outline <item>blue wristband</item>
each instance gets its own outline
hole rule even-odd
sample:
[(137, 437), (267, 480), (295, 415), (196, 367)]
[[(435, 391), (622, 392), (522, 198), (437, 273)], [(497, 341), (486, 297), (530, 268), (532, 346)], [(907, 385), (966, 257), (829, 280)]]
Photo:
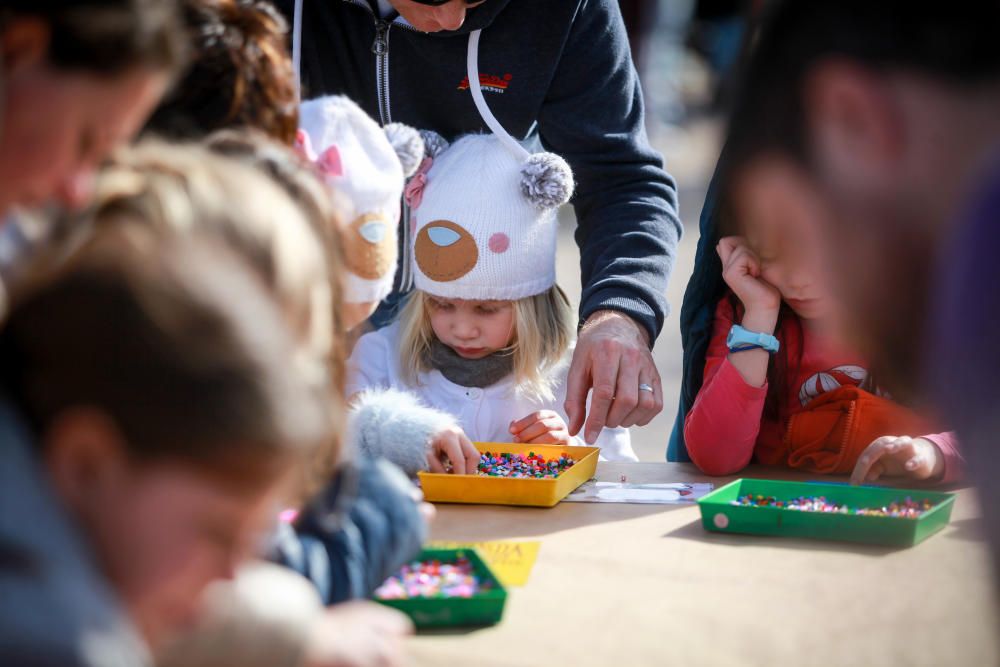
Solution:
[(750, 331), (739, 325), (733, 325), (727, 337), (727, 347), (731, 353), (746, 351), (754, 349), (762, 349), (772, 354), (776, 353), (780, 348), (780, 343), (777, 338), (771, 335)]

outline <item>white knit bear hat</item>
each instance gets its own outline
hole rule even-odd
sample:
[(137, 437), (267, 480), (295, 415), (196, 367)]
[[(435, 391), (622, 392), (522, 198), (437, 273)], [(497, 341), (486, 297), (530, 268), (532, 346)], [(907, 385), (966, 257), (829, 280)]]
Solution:
[(476, 64), (479, 30), (470, 35), (468, 68), (470, 88), (477, 107), (493, 135), (465, 135), (450, 145), (437, 135), (425, 134), (428, 156), (406, 188), (406, 199), (409, 205), (414, 287), (437, 297), (477, 300), (516, 300), (543, 293), (555, 284), (555, 263), (557, 235), (557, 208), (570, 199), (574, 187), (571, 169), (561, 157), (551, 153), (531, 154), (508, 134), (490, 112), (482, 96)]
[(557, 239), (557, 207), (567, 201), (572, 191), (572, 175), (564, 160), (550, 153), (540, 153), (523, 158), (510, 150), (496, 135), (466, 135), (428, 160), (407, 187), (416, 288), (438, 297), (479, 300), (516, 300), (544, 292), (555, 284), (555, 259)]
[(300, 108), (300, 126), (297, 143), (300, 152), (314, 163), (327, 183), (334, 191), (346, 226), (342, 235), (344, 258), (348, 271), (345, 283), (345, 302), (350, 303), (380, 302), (391, 292), (397, 263), (397, 232), (405, 177), (412, 175), (420, 163), (424, 150), (423, 140), (414, 128), (395, 123), (382, 128), (353, 102), (344, 96), (327, 96), (303, 102)]

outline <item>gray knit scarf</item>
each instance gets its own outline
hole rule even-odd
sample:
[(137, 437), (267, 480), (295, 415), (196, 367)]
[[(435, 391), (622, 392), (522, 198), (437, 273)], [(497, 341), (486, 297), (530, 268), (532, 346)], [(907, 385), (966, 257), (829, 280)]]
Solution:
[(513, 372), (513, 354), (509, 351), (501, 351), (479, 359), (467, 359), (462, 357), (451, 348), (437, 340), (431, 344), (428, 361), (431, 367), (440, 371), (446, 379), (460, 386), (481, 388), (490, 386), (498, 382)]

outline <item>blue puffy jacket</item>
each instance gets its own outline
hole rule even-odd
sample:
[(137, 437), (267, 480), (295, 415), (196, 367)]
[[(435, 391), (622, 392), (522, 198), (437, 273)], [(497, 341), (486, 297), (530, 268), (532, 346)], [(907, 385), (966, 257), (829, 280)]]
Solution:
[(426, 537), (426, 524), (410, 494), (412, 486), (402, 472), (387, 461), (362, 459), (343, 467), (336, 477), (304, 508), (294, 523), (280, 525), (269, 555), (273, 561), (296, 570), (315, 584), (324, 603), (329, 604), (370, 596), (378, 585), (419, 552)]

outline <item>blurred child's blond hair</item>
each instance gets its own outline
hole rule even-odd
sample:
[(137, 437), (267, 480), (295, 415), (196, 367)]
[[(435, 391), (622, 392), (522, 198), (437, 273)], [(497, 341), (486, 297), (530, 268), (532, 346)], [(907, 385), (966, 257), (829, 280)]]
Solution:
[[(573, 312), (566, 294), (555, 284), (544, 293), (513, 301), (515, 337), (507, 350), (513, 355), (513, 374), (519, 391), (529, 396), (544, 400), (552, 400), (556, 369), (561, 365), (573, 340), (574, 330)], [(411, 384), (417, 384), (419, 373), (433, 370), (429, 362), (431, 344), (436, 340), (431, 324), (428, 301), (431, 297), (423, 291), (414, 290), (400, 316), (401, 341), (399, 355), (404, 380)]]
[[(204, 144), (215, 153), (234, 159), (260, 170), (283, 189), (299, 207), (321, 245), (328, 269), (332, 310), (328, 324), (333, 334), (331, 338), (338, 339), (346, 330), (343, 314), (345, 309), (343, 279), (344, 256), (342, 238), (342, 206), (337, 193), (326, 186), (317, 175), (312, 165), (303, 159), (292, 149), (272, 139), (262, 132), (250, 129), (225, 129), (213, 133), (204, 139)], [(343, 394), (343, 381), (346, 377), (346, 357), (334, 353), (328, 360), (331, 365), (333, 384), (339, 396)], [(344, 340), (337, 340), (338, 349), (347, 350)]]
[(119, 153), (98, 176), (91, 214), (82, 220), (72, 217), (57, 221), (46, 255), (33, 263), (50, 265), (90, 241), (96, 230), (116, 227), (130, 244), (149, 247), (173, 236), (211, 235), (246, 260), (281, 308), (298, 343), (295, 358), (289, 360), (301, 377), (328, 394), (335, 435), (330, 443), (311, 464), (308, 486), (325, 477), (339, 456), (341, 427), (345, 417), (342, 395), (345, 349), (342, 332), (335, 326), (335, 315), (339, 306), (338, 267), (328, 264), (330, 239), (323, 239), (310, 218), (312, 214), (261, 170), (193, 144), (171, 145), (150, 139)]

